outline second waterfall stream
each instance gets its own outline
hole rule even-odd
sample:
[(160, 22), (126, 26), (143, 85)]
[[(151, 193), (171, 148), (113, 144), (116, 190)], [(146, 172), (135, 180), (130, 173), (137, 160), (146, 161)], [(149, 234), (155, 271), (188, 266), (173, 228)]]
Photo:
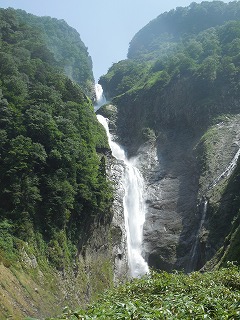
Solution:
[(100, 115), (97, 115), (98, 120), (105, 128), (112, 153), (115, 158), (124, 162), (125, 166), (124, 177), (124, 183), (125, 195), (123, 200), (124, 210), (125, 225), (127, 236), (128, 256), (128, 260), (131, 277), (139, 277), (149, 272), (148, 266), (141, 253), (142, 249), (142, 242), (143, 226), (145, 219), (145, 208), (143, 196), (144, 188), (144, 181), (142, 176), (138, 169), (134, 165), (134, 160), (128, 160), (124, 151), (123, 148), (113, 141), (109, 132), (108, 123), (107, 119)]

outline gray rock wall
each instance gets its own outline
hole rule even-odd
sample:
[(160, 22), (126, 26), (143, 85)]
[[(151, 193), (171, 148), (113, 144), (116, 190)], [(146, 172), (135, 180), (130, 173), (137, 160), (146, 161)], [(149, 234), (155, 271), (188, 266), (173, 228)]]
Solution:
[(111, 224), (111, 231), (112, 249), (114, 261), (114, 282), (117, 283), (124, 281), (128, 276), (128, 263), (127, 240), (124, 218), (123, 197), (124, 197), (123, 176), (124, 166), (122, 162), (117, 160), (112, 157), (110, 161), (110, 165), (108, 169), (110, 179), (113, 183), (114, 191), (114, 198), (112, 210), (113, 210), (113, 216)]
[[(220, 205), (223, 193), (230, 177), (226, 175), (221, 175), (229, 165), (239, 149), (240, 141), (240, 117), (236, 115), (222, 121), (211, 127), (202, 135), (196, 136), (189, 135), (182, 131), (178, 132), (164, 132), (165, 140), (159, 139), (154, 143), (146, 143), (139, 148), (137, 153), (141, 164), (141, 169), (145, 179), (146, 187), (146, 197), (147, 211), (144, 229), (144, 248), (145, 256), (150, 266), (158, 269), (170, 271), (174, 269), (189, 271), (203, 267), (206, 262), (212, 258), (223, 243), (229, 231), (232, 217), (231, 204), (225, 205), (221, 215), (224, 220), (213, 218)], [(208, 202), (207, 211), (203, 217), (204, 200)], [(225, 230), (220, 229), (225, 223)]]
[[(147, 207), (146, 220), (144, 228), (144, 249), (145, 255), (150, 267), (170, 271), (174, 269), (186, 269), (188, 263), (194, 225), (196, 221), (197, 207), (198, 181), (198, 173), (197, 162), (191, 149), (192, 141), (181, 146), (179, 142), (175, 138), (173, 142), (168, 140), (163, 144), (160, 140), (153, 144), (146, 144), (139, 149), (139, 157), (146, 185), (146, 203)], [(190, 152), (186, 152), (188, 148)]]
[[(213, 183), (226, 168), (232, 160), (240, 145), (240, 115), (224, 116), (211, 127), (203, 126), (194, 131), (187, 124), (180, 122), (179, 126), (159, 126), (155, 123), (154, 128), (156, 140), (150, 139), (144, 142), (141, 136), (142, 128), (146, 127), (146, 107), (133, 106), (129, 105), (121, 106), (119, 110), (112, 105), (104, 109), (111, 121), (110, 125), (112, 131), (115, 135), (115, 139), (125, 146), (129, 154), (138, 158), (138, 167), (142, 173), (145, 180), (146, 221), (144, 227), (143, 254), (150, 267), (170, 271), (174, 269), (189, 271), (202, 268), (206, 262), (214, 257), (230, 230), (233, 214), (229, 203), (223, 199), (229, 199), (228, 195), (222, 196), (230, 177), (223, 176), (213, 188)], [(116, 199), (114, 211), (118, 212), (123, 194), (120, 185), (118, 195)], [(208, 201), (206, 211), (203, 217), (204, 201)], [(114, 252), (122, 252), (123, 245)], [(116, 219), (116, 226), (122, 224)], [(122, 170), (116, 166), (117, 172)], [(116, 176), (113, 180), (120, 181)]]
[[(131, 109), (131, 105), (121, 105), (118, 113), (114, 115), (115, 125), (111, 127), (119, 134), (117, 138), (124, 144), (130, 155), (137, 156), (139, 160), (139, 168), (144, 176), (146, 187), (146, 205), (147, 209), (144, 233), (143, 253), (150, 266), (159, 269), (170, 271), (174, 269), (189, 271), (203, 267), (206, 262), (212, 258), (223, 243), (229, 229), (230, 221), (225, 231), (221, 229), (222, 222), (211, 217), (218, 208), (222, 194), (222, 190), (218, 190), (218, 183), (210, 193), (209, 186), (226, 168), (231, 161), (238, 149), (239, 141), (239, 115), (222, 118), (212, 127), (204, 126), (194, 129), (186, 123), (180, 122), (178, 126), (159, 126), (155, 123), (154, 128), (156, 140), (151, 139), (146, 142), (141, 141), (141, 131), (146, 125), (146, 107), (134, 105)], [(208, 205), (206, 215), (202, 221), (204, 199), (208, 199)], [(231, 221), (231, 212), (226, 210), (223, 216)], [(223, 183), (227, 183), (227, 177), (223, 177)], [(216, 230), (215, 235), (211, 229)]]

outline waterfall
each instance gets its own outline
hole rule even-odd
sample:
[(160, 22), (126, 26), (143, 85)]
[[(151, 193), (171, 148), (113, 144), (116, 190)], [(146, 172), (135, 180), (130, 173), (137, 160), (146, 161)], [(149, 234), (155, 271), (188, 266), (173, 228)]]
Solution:
[(139, 170), (135, 166), (136, 159), (127, 159), (126, 155), (122, 147), (113, 141), (112, 140), (109, 131), (107, 119), (100, 115), (97, 115), (98, 120), (104, 127), (107, 133), (110, 147), (115, 158), (124, 162), (125, 166), (124, 179), (124, 183), (125, 195), (123, 200), (125, 225), (127, 236), (128, 258), (130, 273), (132, 277), (139, 277), (145, 274), (149, 271), (148, 266), (141, 254), (143, 226), (145, 219), (145, 208), (143, 196), (144, 190), (144, 180)]
[(240, 155), (240, 148), (239, 148), (232, 160), (230, 162), (225, 170), (209, 185), (208, 189), (210, 189), (216, 186), (221, 179), (226, 178), (232, 174), (234, 170), (237, 165), (237, 162)]
[(195, 241), (190, 254), (190, 260), (189, 271), (195, 270), (197, 261), (198, 253), (197, 253), (199, 242), (199, 238), (202, 227), (205, 221), (207, 210), (208, 202), (204, 197), (202, 201), (201, 200), (200, 208), (201, 218), (197, 232), (195, 237)]
[[(193, 271), (196, 267), (198, 255), (199, 242), (199, 238), (202, 227), (205, 221), (207, 211), (208, 201), (207, 201), (204, 196), (201, 202), (200, 207), (201, 218), (197, 232), (196, 231), (195, 241), (191, 250), (190, 255), (190, 262), (188, 267), (188, 271)], [(240, 147), (233, 158), (222, 173), (208, 186), (207, 190), (209, 190), (215, 187), (219, 182), (221, 180), (228, 177), (232, 174), (234, 170), (237, 165), (237, 162), (240, 155)]]
[(103, 105), (106, 103), (106, 99), (103, 93), (103, 90), (101, 85), (99, 84), (95, 84), (95, 89), (96, 101), (95, 101), (96, 103), (94, 109), (96, 111)]
[(143, 196), (144, 186), (144, 182), (142, 177), (138, 169), (129, 161), (125, 161), (126, 166), (125, 179), (125, 186), (124, 209), (125, 223), (127, 232), (128, 240), (128, 249), (129, 265), (132, 277), (137, 277), (142, 275), (148, 272), (148, 268), (147, 264), (143, 258), (141, 254), (143, 225), (145, 220), (145, 208)]

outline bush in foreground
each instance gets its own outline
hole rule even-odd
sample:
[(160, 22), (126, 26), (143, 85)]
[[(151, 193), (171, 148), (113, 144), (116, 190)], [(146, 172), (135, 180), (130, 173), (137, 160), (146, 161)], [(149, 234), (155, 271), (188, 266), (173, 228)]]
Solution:
[(160, 319), (240, 319), (240, 273), (238, 267), (232, 265), (217, 271), (203, 273), (195, 272), (188, 274), (180, 273), (170, 274), (166, 272), (157, 273), (153, 272), (141, 279), (136, 279), (111, 291), (107, 292), (100, 298), (98, 302), (84, 310), (79, 310), (72, 313), (67, 307), (61, 317), (57, 318), (52, 318), (47, 320), (66, 319), (72, 320), (79, 319), (84, 320), (93, 319)]

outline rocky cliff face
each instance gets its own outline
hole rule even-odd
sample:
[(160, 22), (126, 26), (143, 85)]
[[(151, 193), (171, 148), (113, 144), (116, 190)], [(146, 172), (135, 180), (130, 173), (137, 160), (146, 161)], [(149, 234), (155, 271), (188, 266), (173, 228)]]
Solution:
[[(142, 160), (142, 167), (148, 186), (147, 202), (148, 208), (144, 236), (144, 249), (150, 266), (165, 270), (182, 269), (189, 271), (201, 268), (206, 262), (212, 258), (223, 243), (226, 236), (230, 230), (230, 222), (236, 213), (229, 208), (229, 203), (220, 209), (222, 193), (229, 181), (229, 176), (226, 171), (239, 149), (239, 117), (235, 116), (211, 127), (203, 136), (188, 136), (184, 132), (172, 133), (165, 142), (157, 141), (155, 147), (139, 149)], [(205, 153), (201, 148), (202, 142), (210, 148)], [(220, 210), (218, 217), (219, 221), (214, 216)], [(204, 205), (205, 200), (209, 203)], [(202, 162), (204, 157), (204, 167)]]
[(111, 157), (109, 163), (108, 171), (110, 180), (114, 183), (114, 199), (112, 209), (114, 214), (111, 223), (111, 236), (112, 248), (114, 271), (114, 283), (116, 284), (122, 282), (127, 279), (128, 275), (127, 241), (126, 234), (124, 218), (123, 200), (124, 194), (123, 182), (122, 180), (124, 167), (122, 163)]
[[(208, 203), (205, 221), (199, 233), (198, 246), (198, 255), (196, 258), (196, 268), (202, 267), (205, 263), (213, 258), (221, 264), (226, 262), (221, 259), (221, 256), (225, 254), (226, 247), (231, 245), (231, 234), (235, 231), (239, 224), (234, 225), (238, 220), (240, 203), (239, 200), (239, 176), (240, 130), (239, 122), (240, 118), (239, 113), (231, 116), (223, 116), (220, 122), (210, 127), (201, 139), (197, 147), (199, 156), (201, 163), (201, 172), (199, 182), (199, 195), (207, 199)], [(238, 249), (235, 252), (235, 258), (231, 257), (234, 261), (239, 256)]]
[[(167, 127), (155, 124), (153, 132), (144, 129), (147, 123), (146, 107), (138, 106), (138, 111), (133, 104), (128, 103), (126, 107), (118, 106), (116, 114), (113, 107), (105, 107), (105, 111), (113, 122), (112, 129), (119, 133), (117, 138), (125, 145), (130, 155), (137, 155), (140, 163), (140, 169), (145, 179), (146, 187), (146, 204), (147, 210), (144, 234), (143, 253), (150, 267), (170, 271), (174, 269), (189, 271), (202, 268), (206, 262), (213, 258), (219, 249), (224, 243), (225, 238), (231, 230), (231, 222), (237, 211), (231, 211), (229, 205), (222, 206), (222, 198), (224, 190), (229, 183), (229, 175), (225, 172), (239, 149), (239, 114), (230, 117), (224, 116), (212, 126), (202, 126), (192, 129), (187, 122)], [(148, 132), (148, 135), (143, 137), (143, 132)]]
[[(114, 200), (112, 206), (113, 217), (110, 226), (110, 234), (112, 246), (112, 252), (114, 271), (114, 283), (116, 284), (122, 282), (128, 278), (128, 263), (127, 238), (125, 226), (124, 213), (123, 202), (124, 194), (123, 177), (124, 167), (124, 163), (120, 161), (113, 157), (110, 151), (106, 155), (107, 160), (106, 163), (106, 167), (108, 176), (113, 185)], [(116, 129), (115, 125), (116, 121), (117, 110), (115, 106), (109, 104), (107, 107), (103, 107), (96, 112), (109, 119), (109, 129), (112, 135), (117, 139), (117, 136), (115, 135)]]
[(75, 309), (93, 301), (105, 289), (113, 286), (113, 263), (112, 246), (109, 225), (100, 225), (96, 223), (92, 227), (92, 232), (91, 237), (85, 244), (71, 268), (67, 268), (62, 271), (58, 271), (49, 265), (48, 261), (36, 258), (31, 251), (30, 246), (26, 243), (20, 250), (21, 261), (17, 265), (9, 267), (3, 263), (0, 264), (1, 281), (0, 282), (0, 319), (6, 319), (12, 318), (18, 320), (25, 319), (25, 317), (30, 317), (42, 319), (46, 317), (55, 316), (61, 313), (64, 308), (67, 310), (66, 306), (72, 309)]
[(238, 261), (239, 249), (229, 250), (227, 256), (225, 248), (231, 248), (231, 241), (239, 245), (237, 241), (240, 202), (239, 197), (239, 165), (235, 168), (239, 154), (239, 101), (240, 57), (239, 52), (240, 30), (239, 17), (240, 7), (238, 3), (209, 2), (205, 1), (200, 4), (193, 3), (188, 8), (181, 8), (162, 14), (139, 31), (131, 41), (127, 59), (112, 65), (107, 74), (100, 78), (100, 84), (118, 110), (114, 117), (116, 137), (127, 151), (129, 157), (136, 156), (140, 159), (141, 170), (146, 182), (146, 194), (147, 214), (144, 232), (144, 249), (149, 265), (160, 269), (171, 270), (176, 268), (188, 271), (202, 268), (209, 259), (221, 264), (229, 257)]
[[(161, 143), (156, 142), (156, 145), (149, 148), (144, 147), (139, 149), (142, 167), (147, 186), (147, 197), (146, 195), (147, 210), (146, 221), (144, 231), (144, 251), (150, 267), (165, 270), (179, 269), (186, 268), (189, 258), (189, 253), (191, 246), (191, 234), (194, 229), (195, 216), (197, 213), (197, 183), (198, 169), (190, 146), (185, 145), (180, 145), (181, 141), (175, 140), (176, 144), (172, 141), (168, 141), (168, 145), (164, 147)], [(186, 154), (186, 149), (190, 150)]]

